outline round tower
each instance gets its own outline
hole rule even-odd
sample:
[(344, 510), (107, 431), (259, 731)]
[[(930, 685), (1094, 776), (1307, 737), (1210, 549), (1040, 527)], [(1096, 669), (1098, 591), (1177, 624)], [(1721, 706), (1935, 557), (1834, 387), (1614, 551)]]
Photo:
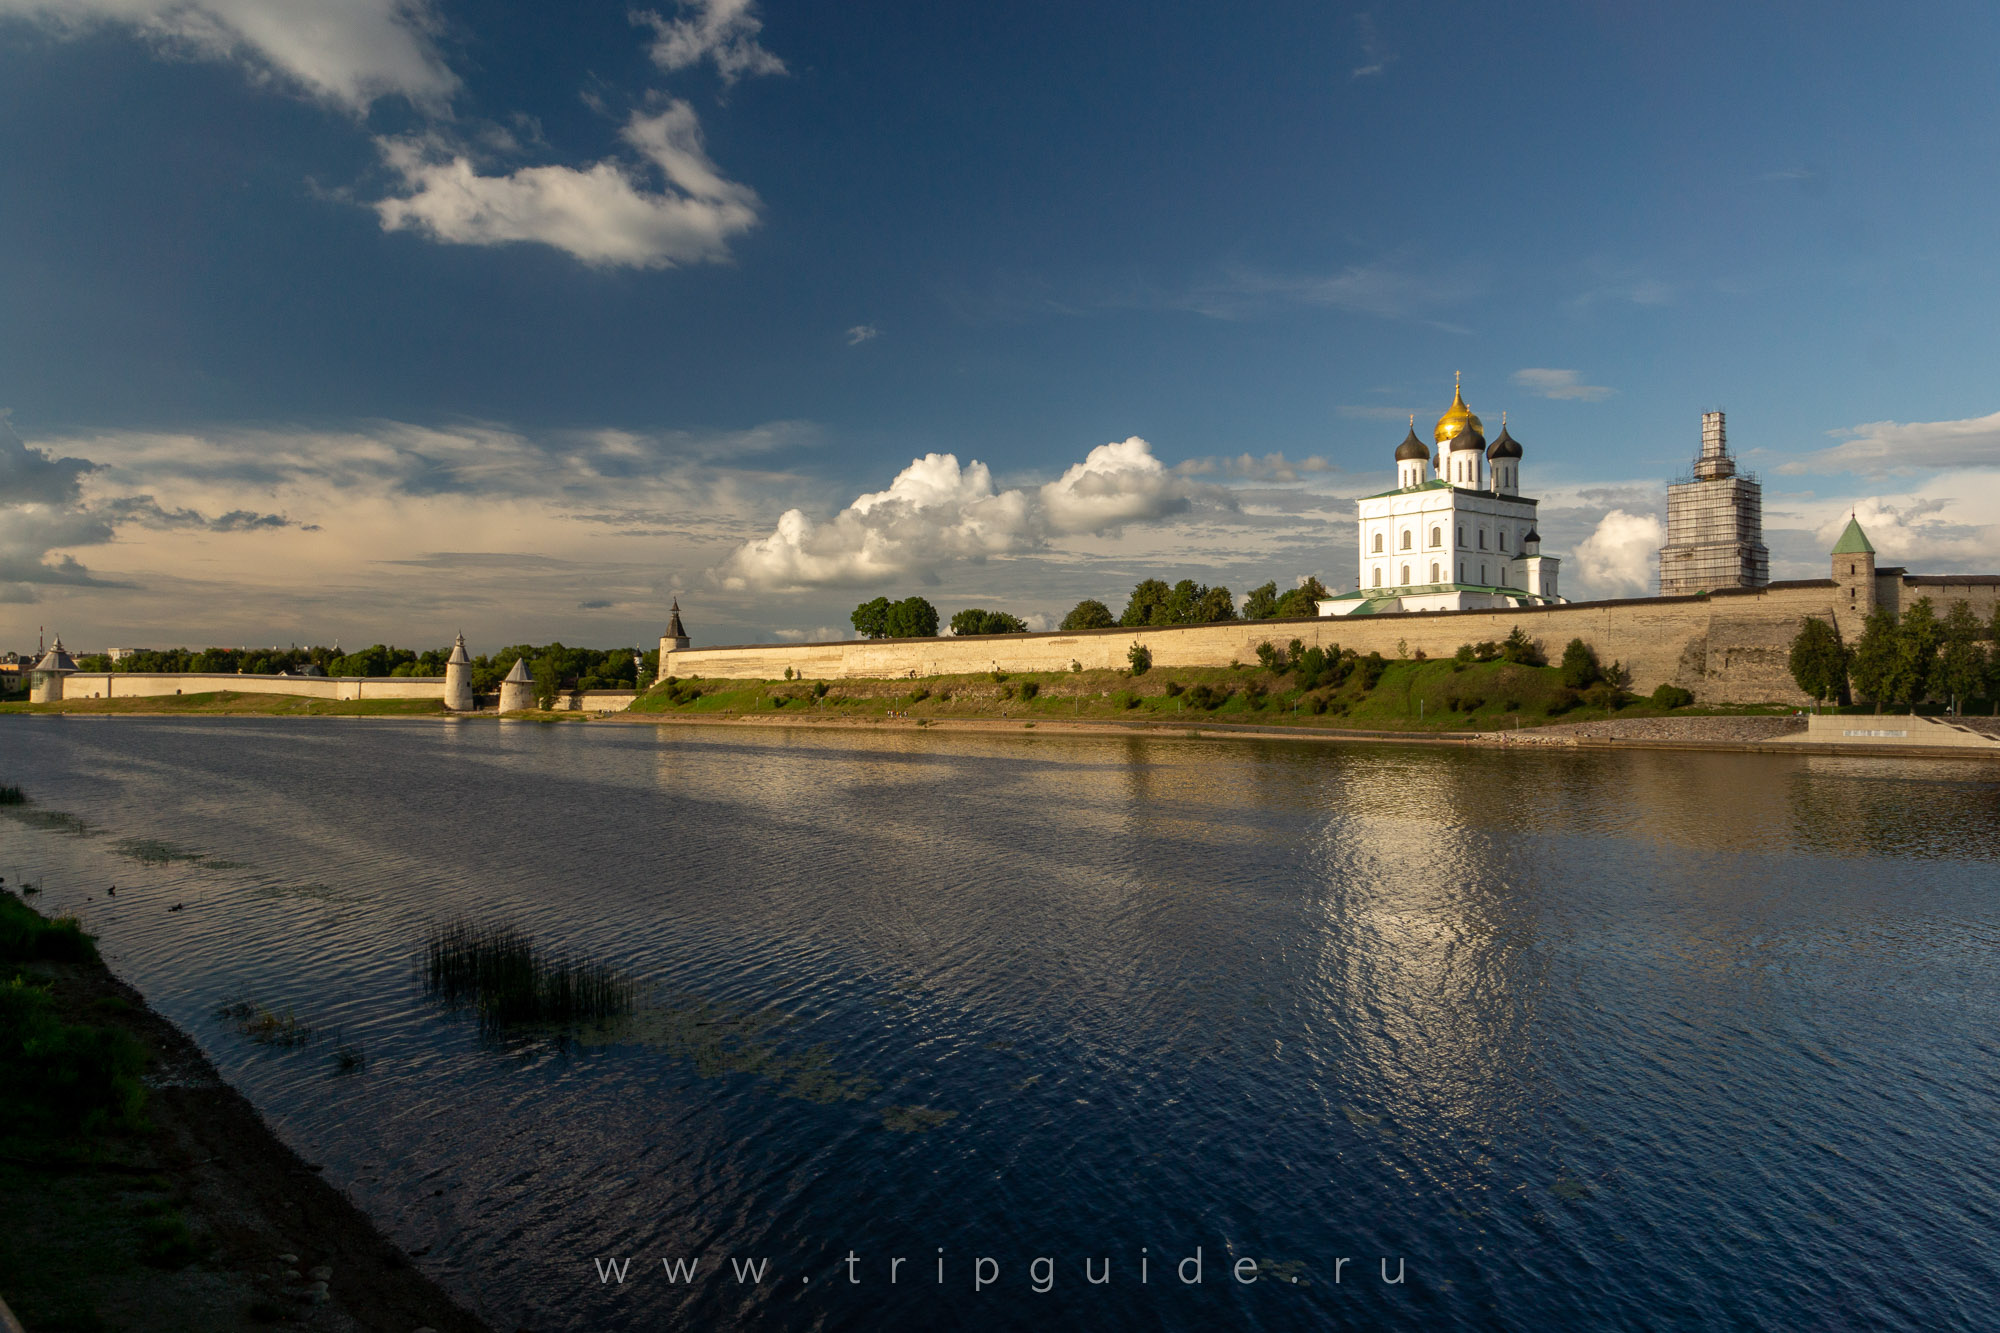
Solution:
[(77, 671), (76, 663), (65, 650), (58, 635), (53, 645), (31, 668), (31, 702), (61, 702), (64, 697), (64, 677)]
[(499, 711), (503, 713), (520, 711), (535, 708), (534, 680), (525, 658), (519, 658), (501, 683), (499, 697)]
[(690, 640), (683, 625), (676, 597), (671, 606), (669, 623), (659, 642), (659, 662), (655, 680), (663, 681), (673, 673), (670, 664), (670, 657), (672, 653), (690, 648)]
[(471, 662), (462, 634), (458, 633), (454, 647), (446, 665), (443, 702), (447, 712), (471, 712), (476, 708), (471, 679)]

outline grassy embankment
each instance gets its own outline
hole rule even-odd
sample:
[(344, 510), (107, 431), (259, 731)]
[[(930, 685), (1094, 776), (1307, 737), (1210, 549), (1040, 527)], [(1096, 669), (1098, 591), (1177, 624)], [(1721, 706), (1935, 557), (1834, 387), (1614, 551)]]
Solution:
[(1137, 677), (1126, 671), (982, 674), (897, 680), (769, 681), (692, 679), (662, 683), (635, 700), (632, 713), (695, 716), (797, 716), (802, 719), (880, 719), (892, 713), (922, 722), (964, 719), (1146, 723), (1177, 727), (1230, 724), (1326, 730), (1473, 731), (1630, 717), (1788, 712), (1784, 707), (1675, 708), (1601, 687), (1578, 691), (1565, 689), (1559, 669), (1496, 661), (1461, 663), (1448, 659), (1372, 661), (1348, 657), (1316, 676), (1253, 664), (1216, 668), (1154, 668)]
[(417, 716), (444, 715), (441, 699), (330, 700), (225, 690), (193, 694), (101, 699), (67, 699), (60, 703), (44, 704), (20, 702), (0, 703), (0, 714), (13, 713), (224, 715), (293, 716)]
[[(0, 1295), (31, 1330), (145, 1330), (149, 1333), (200, 1333), (299, 1325), (327, 1303), (333, 1327), (432, 1328), (473, 1333), (483, 1327), (410, 1266), (349, 1202), (272, 1135), (247, 1101), (221, 1083), (197, 1048), (104, 967), (93, 939), (74, 918), (46, 919), (33, 908), (38, 885), (0, 887), (0, 1215), (9, 1219), (0, 1252)], [(237, 1029), (252, 1040), (284, 1045), (284, 1033), (260, 1035), (257, 1020), (290, 1021), (259, 1011)], [(18, 787), (0, 786), (0, 806), (26, 805)]]

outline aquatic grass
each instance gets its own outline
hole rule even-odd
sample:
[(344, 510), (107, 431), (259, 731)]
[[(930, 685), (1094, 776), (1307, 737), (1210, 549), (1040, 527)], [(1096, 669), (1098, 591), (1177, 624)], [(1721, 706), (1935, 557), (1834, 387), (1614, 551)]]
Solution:
[(889, 1106), (882, 1111), (882, 1123), (886, 1129), (901, 1133), (923, 1133), (947, 1123), (959, 1114), (955, 1111), (916, 1106)]
[(295, 1048), (310, 1044), (319, 1034), (310, 1024), (298, 1018), (289, 1007), (281, 1013), (246, 1000), (223, 1004), (216, 1011), (216, 1017), (233, 1024), (235, 1031), (258, 1044), (283, 1048)]
[(19, 786), (11, 785), (0, 785), (0, 805), (21, 805), (26, 803), (26, 795)]
[(601, 1022), (630, 1015), (636, 1005), (637, 985), (625, 972), (594, 960), (549, 953), (524, 933), (510, 926), (481, 926), (462, 922), (434, 927), (427, 938), (424, 959), (425, 986), (430, 995), (452, 1008), (475, 1008), (483, 1026), (506, 1027)]
[(166, 865), (178, 862), (201, 862), (207, 859), (206, 854), (185, 849), (156, 839), (128, 838), (115, 843), (112, 850), (123, 856), (150, 865)]

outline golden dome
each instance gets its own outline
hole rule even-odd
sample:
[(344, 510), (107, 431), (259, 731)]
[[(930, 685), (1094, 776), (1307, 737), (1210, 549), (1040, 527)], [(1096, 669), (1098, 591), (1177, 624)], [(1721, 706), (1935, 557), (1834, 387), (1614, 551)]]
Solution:
[(1434, 442), (1441, 445), (1453, 438), (1469, 426), (1483, 436), (1483, 423), (1465, 404), (1455, 375), (1454, 401), (1444, 415), (1439, 418), (1434, 433)]

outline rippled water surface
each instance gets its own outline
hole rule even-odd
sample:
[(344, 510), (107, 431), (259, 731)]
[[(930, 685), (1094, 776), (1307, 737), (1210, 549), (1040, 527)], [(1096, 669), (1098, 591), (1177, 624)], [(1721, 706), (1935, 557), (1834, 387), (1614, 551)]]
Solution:
[[(1650, 752), (1545, 754), (1197, 741), (838, 734), (599, 725), (8, 718), (0, 726), (0, 773), (37, 802), (0, 819), (0, 872), (88, 919), (116, 968), (194, 1036), (280, 1131), (497, 1328), (1089, 1326), (1096, 1327), (1987, 1328), (2000, 1278), (1999, 809), (1992, 769), (1972, 764)], [(495, 923), (629, 974), (642, 999), (630, 1017), (584, 1030), (497, 1029), (427, 997), (420, 962), (430, 926)], [(216, 1012), (232, 1002), (291, 1013), (316, 1034), (300, 1046), (259, 1045)], [(632, 1258), (626, 1281), (600, 1281), (597, 1260)], [(660, 1263), (699, 1258), (690, 1282)]]

